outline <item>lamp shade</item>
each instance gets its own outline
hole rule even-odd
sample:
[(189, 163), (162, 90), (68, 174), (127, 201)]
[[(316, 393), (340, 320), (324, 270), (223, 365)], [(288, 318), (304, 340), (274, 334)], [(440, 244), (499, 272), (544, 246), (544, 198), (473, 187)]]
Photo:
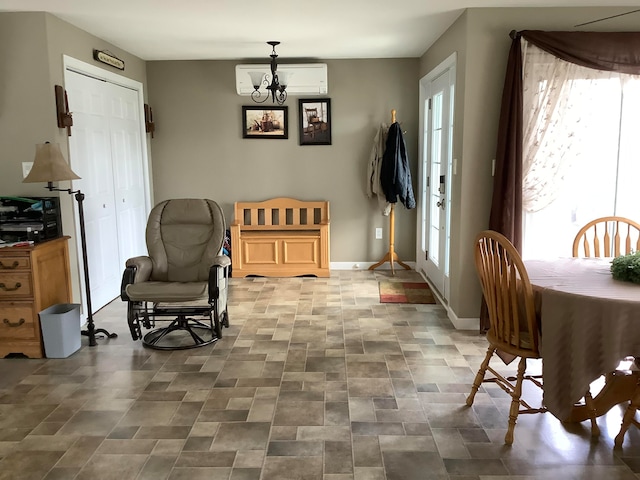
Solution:
[(81, 178), (71, 170), (68, 164), (62, 154), (58, 144), (46, 143), (36, 145), (36, 153), (33, 165), (28, 175), (24, 178), (23, 183), (53, 182), (77, 179)]
[(260, 87), (264, 79), (265, 75), (263, 72), (257, 71), (252, 71), (248, 72), (251, 79), (252, 85), (256, 90)]
[(292, 73), (284, 71), (279, 71), (278, 73), (277, 71), (278, 78), (278, 82), (281, 89), (286, 89), (287, 85), (288, 85), (289, 79), (292, 74)]

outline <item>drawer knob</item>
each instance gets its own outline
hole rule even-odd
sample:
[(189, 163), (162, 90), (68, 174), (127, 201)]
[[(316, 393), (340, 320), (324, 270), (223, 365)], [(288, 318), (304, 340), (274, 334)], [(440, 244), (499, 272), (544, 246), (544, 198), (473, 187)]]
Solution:
[(7, 318), (3, 318), (3, 323), (10, 327), (18, 327), (25, 323), (25, 319), (24, 318), (20, 318), (18, 322), (14, 323), (10, 322)]
[(17, 290), (21, 287), (21, 283), (20, 282), (16, 282), (15, 287), (6, 287), (4, 283), (0, 283), (0, 289), (4, 290), (5, 291), (13, 291)]
[(18, 267), (19, 266), (19, 262), (16, 260), (9, 266), (10, 265), (5, 265), (1, 260), (0, 263), (0, 268), (5, 269), (14, 269)]

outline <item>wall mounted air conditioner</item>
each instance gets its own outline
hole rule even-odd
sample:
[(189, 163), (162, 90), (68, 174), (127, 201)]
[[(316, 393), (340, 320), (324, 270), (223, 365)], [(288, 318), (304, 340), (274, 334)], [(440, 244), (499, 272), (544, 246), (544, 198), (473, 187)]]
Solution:
[[(277, 67), (279, 76), (281, 73), (287, 73), (287, 84), (286, 92), (290, 95), (324, 95), (328, 93), (327, 69), (327, 64), (282, 64)], [(236, 65), (236, 86), (238, 95), (250, 96), (254, 89), (249, 72), (254, 71), (259, 71), (265, 74), (269, 75), (269, 82), (271, 78), (270, 66), (266, 64), (259, 65)], [(259, 90), (264, 94), (269, 93), (263, 85)]]

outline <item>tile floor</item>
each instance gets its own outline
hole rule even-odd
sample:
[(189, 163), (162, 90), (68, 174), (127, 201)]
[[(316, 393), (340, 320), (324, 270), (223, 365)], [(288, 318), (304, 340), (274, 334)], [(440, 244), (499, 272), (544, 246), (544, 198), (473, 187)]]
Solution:
[[(96, 324), (120, 335), (114, 340), (101, 339), (95, 348), (86, 345), (67, 359), (0, 359), (0, 479), (74, 479), (375, 480), (640, 479), (640, 432), (632, 427), (621, 451), (613, 451), (613, 439), (619, 428), (621, 415), (619, 406), (598, 420), (603, 435), (591, 442), (589, 424), (563, 425), (550, 414), (520, 416), (512, 448), (503, 445), (510, 398), (494, 385), (482, 388), (472, 409), (465, 407), (465, 398), (487, 346), (484, 338), (473, 331), (455, 331), (440, 305), (379, 304), (377, 280), (391, 277), (389, 271), (334, 271), (329, 279), (232, 279), (230, 289), (230, 327), (216, 344), (198, 349), (168, 352), (150, 350), (131, 340), (126, 322), (124, 303), (117, 300), (96, 314)], [(399, 271), (396, 279), (418, 279), (416, 272)]]

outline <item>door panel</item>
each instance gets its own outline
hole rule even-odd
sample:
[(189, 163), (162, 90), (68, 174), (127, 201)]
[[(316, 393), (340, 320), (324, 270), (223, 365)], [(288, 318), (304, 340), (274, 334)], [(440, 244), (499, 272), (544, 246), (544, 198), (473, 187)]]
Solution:
[(138, 92), (128, 89), (109, 84), (108, 87), (111, 107), (110, 124), (112, 151), (115, 207), (118, 227), (118, 239), (120, 259), (119, 263), (122, 269), (127, 259), (138, 255), (142, 255), (146, 253), (145, 234), (146, 217), (145, 200), (145, 188), (139, 124), (141, 120), (137, 114)]
[(448, 299), (449, 267), (449, 237), (451, 194), (453, 111), (455, 72), (455, 57), (452, 63), (445, 68), (439, 67), (421, 81), (421, 147), (422, 156), (419, 176), (421, 197), (419, 198), (420, 212), (418, 216), (419, 245), (417, 255), (417, 268), (424, 273), (444, 299)]

